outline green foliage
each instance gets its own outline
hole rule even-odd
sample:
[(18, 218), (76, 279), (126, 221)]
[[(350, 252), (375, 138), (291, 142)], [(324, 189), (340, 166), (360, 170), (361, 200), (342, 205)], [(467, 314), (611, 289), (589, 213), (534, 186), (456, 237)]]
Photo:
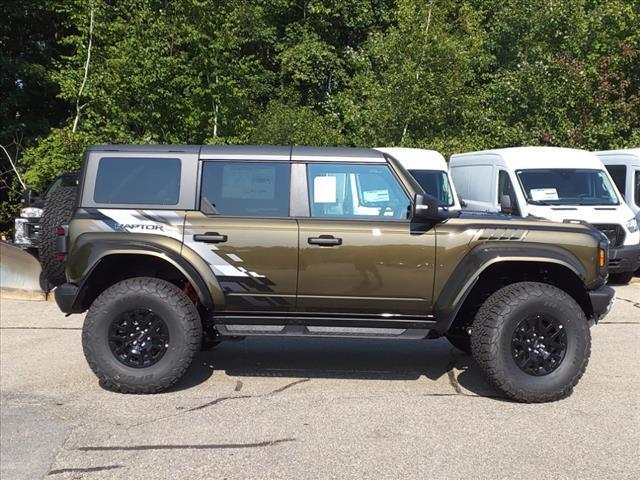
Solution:
[[(535, 144), (545, 144), (595, 149), (640, 145), (640, 10), (636, 2), (621, 0), (428, 0), (421, 2), (407, 0), (136, 0), (54, 0), (39, 2), (10, 2), (1, 31), (0, 80), (2, 84), (0, 136), (4, 145), (22, 136), (28, 149), (18, 161), (28, 183), (40, 189), (61, 171), (76, 168), (88, 143), (258, 143), (376, 146), (404, 145), (439, 149), (444, 154), (480, 148)], [(94, 19), (88, 77), (80, 95), (88, 52), (91, 11)], [(71, 132), (77, 104), (81, 108), (76, 132)], [(16, 80), (24, 80), (25, 89), (16, 90)]]
[[(61, 48), (57, 41), (62, 32), (62, 18), (52, 13), (53, 0), (44, 0), (37, 2), (10, 1), (2, 3), (2, 20), (0, 24), (0, 144), (5, 147), (12, 161), (19, 159), (24, 148), (32, 146), (38, 136), (47, 135), (51, 128), (63, 121), (67, 114), (68, 105), (57, 98), (58, 86), (51, 76), (54, 60), (61, 54)], [(6, 232), (12, 225), (22, 187), (4, 151), (0, 151), (0, 232)]]
[(48, 136), (44, 138), (34, 147), (27, 150), (22, 158), (22, 164), (27, 168), (23, 178), (29, 186), (37, 191), (42, 192), (50, 181), (56, 176), (63, 172), (67, 172), (79, 169), (84, 151), (91, 144), (98, 143), (95, 138), (83, 132), (72, 133), (68, 127), (61, 129), (54, 129)]
[(310, 107), (293, 105), (280, 101), (272, 101), (259, 116), (257, 123), (249, 137), (251, 143), (262, 144), (299, 145), (333, 146), (343, 144), (345, 140), (330, 119), (322, 115)]

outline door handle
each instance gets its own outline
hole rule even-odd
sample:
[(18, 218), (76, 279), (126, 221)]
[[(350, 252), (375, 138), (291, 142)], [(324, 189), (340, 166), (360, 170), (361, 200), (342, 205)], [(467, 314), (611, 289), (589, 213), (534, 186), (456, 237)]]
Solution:
[(322, 235), (319, 237), (308, 237), (308, 243), (313, 245), (330, 246), (337, 246), (342, 244), (342, 238), (336, 238), (330, 235)]
[(227, 235), (221, 235), (216, 232), (208, 232), (204, 234), (198, 234), (194, 235), (194, 241), (204, 242), (209, 243), (223, 243), (227, 241)]

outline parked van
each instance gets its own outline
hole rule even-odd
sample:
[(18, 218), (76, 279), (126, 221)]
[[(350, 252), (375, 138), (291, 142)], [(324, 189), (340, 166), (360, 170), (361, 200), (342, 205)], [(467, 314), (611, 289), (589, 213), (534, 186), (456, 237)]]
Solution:
[(625, 199), (627, 204), (636, 215), (636, 220), (640, 223), (640, 148), (626, 149), (594, 152), (601, 160), (604, 164), (621, 194)]
[(637, 221), (632, 211), (624, 202), (609, 174), (598, 157), (592, 153), (582, 150), (551, 147), (519, 147), (455, 154), (450, 159), (451, 174), (455, 185), (470, 210), (497, 212), (525, 217), (534, 216), (560, 222), (581, 221), (590, 223), (607, 235), (611, 246), (609, 263), (610, 279), (616, 283), (627, 283), (640, 265), (640, 234)]
[(450, 178), (447, 163), (443, 155), (436, 151), (416, 148), (392, 147), (381, 147), (375, 149), (395, 158), (413, 177), (420, 185), (425, 192), (439, 199), (439, 206), (448, 208), (450, 210), (460, 210), (461, 207), (457, 192)]

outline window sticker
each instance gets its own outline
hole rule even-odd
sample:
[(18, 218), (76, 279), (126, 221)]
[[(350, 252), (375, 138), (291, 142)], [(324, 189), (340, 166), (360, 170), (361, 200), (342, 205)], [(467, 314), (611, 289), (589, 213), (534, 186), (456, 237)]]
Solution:
[(314, 177), (313, 190), (314, 193), (313, 198), (313, 203), (337, 203), (337, 180), (335, 176), (318, 176)]
[(385, 189), (379, 190), (372, 190), (363, 192), (363, 198), (365, 202), (370, 203), (389, 202), (389, 191)]
[(252, 164), (250, 165), (226, 165), (223, 167), (222, 198), (229, 198), (259, 200), (272, 200), (275, 196), (275, 186), (276, 174), (275, 169), (271, 166), (261, 166)]
[(558, 194), (556, 188), (537, 188), (530, 190), (531, 199), (535, 201), (555, 200), (559, 200)]

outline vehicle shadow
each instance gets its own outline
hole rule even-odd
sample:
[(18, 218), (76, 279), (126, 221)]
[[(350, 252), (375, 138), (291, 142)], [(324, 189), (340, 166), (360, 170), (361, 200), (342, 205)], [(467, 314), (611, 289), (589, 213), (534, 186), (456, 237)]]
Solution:
[(212, 350), (199, 353), (195, 358), (192, 366), (180, 382), (173, 387), (173, 391), (187, 389), (204, 382), (216, 371), (223, 371), (230, 377), (261, 377), (312, 378), (404, 381), (417, 380), (422, 376), (434, 381), (446, 376), (451, 386), (446, 393), (502, 399), (501, 394), (486, 382), (473, 359), (450, 345), (445, 339), (429, 340), (398, 340), (259, 337), (236, 341), (225, 341)]

